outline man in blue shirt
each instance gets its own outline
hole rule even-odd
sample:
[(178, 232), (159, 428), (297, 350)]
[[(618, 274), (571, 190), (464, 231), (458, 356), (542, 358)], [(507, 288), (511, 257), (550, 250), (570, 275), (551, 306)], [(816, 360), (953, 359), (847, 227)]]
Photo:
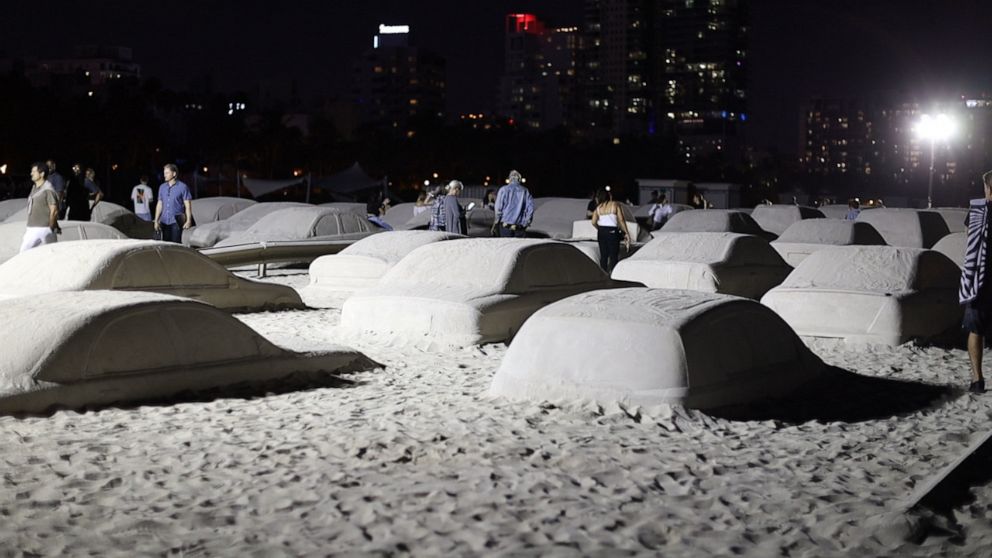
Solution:
[(153, 224), (156, 231), (162, 231), (162, 240), (170, 242), (180, 243), (182, 239), (182, 230), (190, 228), (192, 224), (191, 201), (192, 197), (186, 184), (178, 180), (178, 167), (173, 164), (166, 164), (163, 171), (165, 182), (160, 185)]
[(507, 237), (526, 238), (526, 228), (530, 226), (534, 212), (534, 205), (532, 196), (528, 189), (521, 185), (522, 177), (518, 171), (514, 170), (509, 173), (508, 183), (500, 188), (497, 193), (495, 205), (495, 221), (493, 227), (500, 237)]

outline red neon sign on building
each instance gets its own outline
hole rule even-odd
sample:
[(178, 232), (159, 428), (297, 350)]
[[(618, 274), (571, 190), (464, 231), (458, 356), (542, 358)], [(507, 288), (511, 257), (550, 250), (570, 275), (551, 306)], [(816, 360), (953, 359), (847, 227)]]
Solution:
[(534, 14), (509, 14), (506, 19), (506, 33), (525, 33), (538, 34), (543, 33), (544, 29), (543, 23)]

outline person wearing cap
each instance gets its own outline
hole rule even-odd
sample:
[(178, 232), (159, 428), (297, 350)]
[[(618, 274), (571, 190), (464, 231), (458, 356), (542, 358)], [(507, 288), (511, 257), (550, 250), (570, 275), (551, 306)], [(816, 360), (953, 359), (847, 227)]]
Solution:
[(495, 221), (493, 226), (494, 234), (503, 237), (526, 238), (526, 229), (530, 226), (533, 217), (534, 211), (533, 197), (527, 188), (522, 185), (522, 176), (518, 171), (514, 170), (509, 173), (507, 184), (501, 187), (497, 193), (495, 205)]

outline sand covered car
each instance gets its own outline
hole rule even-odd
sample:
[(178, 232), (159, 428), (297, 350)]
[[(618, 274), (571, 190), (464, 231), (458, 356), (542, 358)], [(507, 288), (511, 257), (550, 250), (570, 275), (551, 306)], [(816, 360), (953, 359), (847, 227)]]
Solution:
[(789, 265), (795, 267), (810, 254), (827, 246), (860, 245), (886, 245), (885, 241), (874, 227), (866, 222), (827, 218), (825, 219), (808, 219), (795, 222), (770, 244)]
[(4, 301), (4, 320), (0, 320), (0, 336), (7, 346), (0, 356), (0, 413), (43, 412), (54, 406), (78, 407), (163, 397), (186, 391), (282, 377), (294, 372), (329, 372), (353, 362), (360, 354), (344, 348), (321, 352), (299, 353), (277, 347), (237, 319), (213, 307), (189, 299), (144, 292), (85, 291), (60, 293), (56, 296), (33, 296)]
[(235, 276), (218, 264), (194, 250), (174, 243), (133, 240), (88, 240), (71, 242), (59, 242), (37, 247), (15, 256), (0, 266), (0, 297), (7, 298), (61, 291), (105, 290), (148, 291), (194, 298), (229, 311), (292, 308), (303, 308), (302, 300), (294, 289), (281, 285), (252, 281)]
[[(563, 198), (536, 198), (533, 220), (528, 230), (528, 235), (558, 239), (564, 239), (571, 238), (576, 221), (588, 221), (587, 212), (589, 199)], [(624, 204), (621, 204), (627, 222), (635, 222), (632, 208)]]
[[(77, 221), (68, 220), (59, 222), (62, 233), (57, 236), (57, 242), (63, 242), (77, 240), (108, 239), (127, 239), (124, 234), (111, 226), (89, 221)], [(4, 262), (18, 254), (23, 238), (25, 227), (24, 223), (0, 223), (0, 263)]]
[(183, 243), (195, 247), (208, 247), (213, 246), (222, 240), (237, 232), (245, 231), (263, 217), (273, 212), (292, 207), (314, 207), (309, 204), (294, 202), (268, 202), (266, 203), (258, 203), (244, 209), (224, 220), (198, 225), (183, 234)]
[(947, 226), (950, 233), (966, 232), (967, 228), (966, 221), (968, 213), (968, 208), (956, 207), (940, 207), (929, 210), (939, 214)]
[(932, 249), (945, 255), (961, 268), (964, 264), (964, 259), (967, 243), (967, 232), (952, 232), (939, 240)]
[(13, 215), (23, 212), (26, 217), (27, 198), (13, 198), (0, 201), (0, 222), (2, 222)]
[(813, 253), (798, 266), (781, 285), (768, 292), (760, 301), (775, 311), (801, 336), (841, 338), (849, 342), (897, 345), (915, 338), (929, 338), (959, 326), (962, 312), (958, 302), (960, 269), (943, 254), (932, 250), (885, 246), (841, 246), (827, 248)]
[(504, 340), (512, 336), (532, 313), (550, 303), (580, 292), (621, 286), (609, 278), (598, 266), (578, 250), (564, 243), (538, 239), (490, 238), (431, 243), (412, 251), (384, 275), (377, 286), (357, 292), (344, 303), (340, 325), (348, 331), (390, 334), (411, 338), (427, 337), (452, 345), (467, 345)]
[(420, 247), (431, 243), (463, 238), (463, 236), (439, 231), (389, 231), (370, 236), (356, 242), (339, 253), (318, 258), (309, 267), (310, 284), (304, 290), (308, 296), (326, 292), (353, 291), (375, 285), (384, 274), (412, 251)]
[(641, 283), (648, 287), (679, 289), (728, 294), (752, 298), (758, 298), (773, 287), (781, 283), (792, 270), (765, 240), (756, 236), (733, 233), (661, 233), (655, 233), (655, 238), (630, 257), (619, 262), (611, 274), (614, 279)]
[(191, 202), (191, 208), (193, 219), (195, 225), (202, 225), (227, 219), (239, 212), (249, 207), (256, 205), (258, 203), (252, 199), (235, 197), (217, 196), (193, 199)]
[(878, 208), (868, 211), (862, 211), (858, 216), (857, 221), (869, 223), (879, 232), (888, 245), (913, 248), (930, 248), (950, 232), (944, 218), (935, 211), (900, 208)]
[(776, 235), (780, 235), (793, 224), (801, 220), (814, 219), (821, 219), (826, 216), (817, 209), (805, 206), (781, 204), (771, 205), (762, 204), (755, 207), (751, 212), (751, 216), (763, 230), (770, 232)]
[(154, 234), (154, 227), (151, 222), (142, 220), (132, 211), (123, 206), (108, 201), (101, 201), (93, 206), (92, 213), (90, 221), (108, 225), (120, 231), (128, 237), (138, 239), (151, 239)]
[(357, 213), (348, 208), (307, 206), (281, 209), (264, 216), (244, 231), (230, 233), (227, 238), (214, 244), (215, 248), (272, 241), (321, 240), (359, 240), (373, 234), (384, 231), (383, 229), (368, 221), (365, 212)]
[[(776, 238), (774, 234), (763, 230), (747, 211), (737, 210), (707, 209), (703, 210), (682, 211), (673, 215), (660, 230), (661, 233), (684, 232), (728, 232), (755, 235), (770, 241)], [(656, 231), (652, 235), (657, 235), (659, 231)]]
[(786, 395), (818, 375), (824, 366), (780, 317), (755, 301), (730, 296), (669, 289), (618, 289), (583, 293), (549, 305), (530, 317), (514, 338), (493, 379), (490, 394), (539, 400), (571, 400), (620, 401), (637, 405), (680, 404), (694, 409), (744, 404), (760, 399)]

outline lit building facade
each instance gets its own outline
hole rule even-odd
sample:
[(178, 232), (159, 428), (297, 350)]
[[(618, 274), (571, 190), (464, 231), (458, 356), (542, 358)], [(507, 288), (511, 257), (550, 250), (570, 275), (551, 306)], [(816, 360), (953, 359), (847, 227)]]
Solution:
[(505, 57), (504, 71), (500, 83), (498, 115), (513, 121), (519, 127), (530, 129), (548, 129), (567, 124), (573, 119), (574, 107), (577, 57), (581, 46), (581, 36), (577, 28), (549, 28), (533, 14), (514, 13), (506, 16), (504, 49)]
[(358, 108), (362, 122), (377, 128), (393, 129), (398, 135), (413, 136), (418, 125), (443, 121), (445, 108), (445, 62), (443, 58), (429, 51), (409, 45), (409, 27), (380, 25), (380, 33), (373, 38), (373, 47), (365, 52), (354, 66), (353, 79), (353, 99)]
[(833, 191), (846, 195), (877, 195), (914, 200), (917, 205), (925, 199), (931, 161), (930, 143), (914, 134), (914, 127), (924, 113), (948, 113), (957, 123), (957, 132), (946, 144), (934, 144), (934, 195), (937, 204), (959, 204), (976, 193), (981, 174), (992, 157), (992, 97), (963, 97), (927, 103), (889, 98), (863, 99), (814, 99), (808, 102), (804, 117), (800, 151), (803, 168), (810, 178)]

